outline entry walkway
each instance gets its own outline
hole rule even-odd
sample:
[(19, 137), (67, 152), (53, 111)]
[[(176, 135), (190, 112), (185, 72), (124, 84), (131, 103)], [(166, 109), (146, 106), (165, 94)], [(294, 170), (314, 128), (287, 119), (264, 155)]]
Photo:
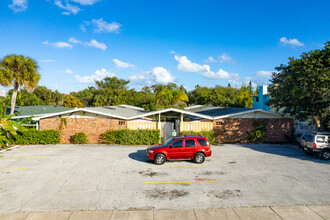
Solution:
[(290, 220), (303, 219), (314, 220), (321, 219), (319, 220), (330, 219), (330, 205), (321, 205), (319, 206), (282, 206), (260, 207), (248, 207), (230, 208), (208, 209), (176, 210), (144, 210), (122, 211), (75, 211), (53, 212), (36, 212), (16, 213), (0, 214), (0, 219), (3, 220), (66, 220), (142, 220), (170, 220), (174, 219), (209, 220), (228, 219), (233, 220), (264, 219), (279, 219)]

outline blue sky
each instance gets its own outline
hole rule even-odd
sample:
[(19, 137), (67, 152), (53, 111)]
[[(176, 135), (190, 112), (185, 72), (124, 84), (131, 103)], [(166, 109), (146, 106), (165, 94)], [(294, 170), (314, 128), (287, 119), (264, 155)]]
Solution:
[(238, 86), (250, 80), (256, 85), (268, 82), (271, 72), (277, 66), (288, 62), (288, 57), (298, 57), (302, 52), (322, 48), (324, 43), (330, 39), (330, 1), (326, 0), (262, 0), (238, 1), (202, 0), (198, 1), (168, 0), (164, 1), (150, 0), (144, 1), (118, 0), (2, 0), (0, 4), (0, 57), (10, 54), (21, 54), (34, 58), (40, 67), (41, 80), (39, 84), (65, 93), (81, 90), (93, 84), (93, 80), (99, 80), (107, 76), (115, 76), (132, 81), (129, 86), (138, 90), (145, 85), (173, 82), (185, 86), (189, 91), (196, 85), (204, 86), (227, 85)]

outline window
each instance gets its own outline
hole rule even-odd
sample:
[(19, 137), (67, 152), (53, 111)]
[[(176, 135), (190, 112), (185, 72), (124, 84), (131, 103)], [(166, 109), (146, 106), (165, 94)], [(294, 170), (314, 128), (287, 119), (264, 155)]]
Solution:
[(198, 143), (202, 146), (206, 146), (210, 144), (204, 139), (197, 139)]
[(196, 142), (192, 139), (189, 139), (185, 141), (185, 147), (195, 147), (196, 146)]
[(183, 147), (183, 140), (177, 140), (179, 141), (175, 141), (171, 146), (173, 148), (178, 148)]
[(125, 121), (119, 121), (119, 125), (125, 125)]
[(306, 141), (313, 142), (314, 142), (314, 137), (311, 135), (305, 135), (304, 137)]
[(219, 126), (219, 125), (223, 125), (223, 122), (221, 121), (216, 121), (216, 125)]
[(326, 136), (317, 136), (316, 141), (318, 143), (325, 143), (326, 142), (325, 137)]
[(169, 140), (165, 142), (164, 146), (166, 147), (170, 145), (173, 141), (175, 139), (172, 138), (170, 139)]
[(259, 102), (259, 97), (256, 97), (256, 102)]

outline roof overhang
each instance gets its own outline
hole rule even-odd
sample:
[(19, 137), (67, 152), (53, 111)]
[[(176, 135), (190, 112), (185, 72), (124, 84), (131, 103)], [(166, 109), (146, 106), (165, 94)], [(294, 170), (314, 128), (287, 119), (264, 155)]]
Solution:
[(215, 117), (214, 116), (214, 120), (224, 118), (229, 118), (235, 116), (247, 114), (258, 112), (260, 112), (271, 115), (276, 116), (283, 118), (283, 116), (279, 114), (272, 112), (260, 109), (252, 109), (252, 110), (236, 113), (234, 113), (226, 115)]
[(55, 113), (53, 113), (37, 117), (34, 117), (33, 120), (37, 120), (39, 121), (40, 119), (52, 117), (61, 115), (66, 114), (74, 113), (77, 112), (81, 112), (81, 111), (95, 114), (100, 115), (108, 116), (109, 117), (123, 119), (127, 119), (127, 117), (124, 117), (116, 115), (104, 113), (95, 111), (82, 108), (78, 108), (76, 109), (71, 110)]
[(207, 119), (213, 120), (213, 117), (197, 113), (187, 111), (179, 109), (173, 108), (166, 108), (168, 109), (157, 110), (159, 111), (154, 111), (142, 114), (135, 116), (130, 117), (127, 119), (132, 119), (144, 117), (152, 115), (154, 115), (169, 112), (173, 111), (178, 113), (190, 115), (202, 118)]
[[(83, 108), (76, 108), (78, 109), (74, 109), (66, 111), (54, 113), (38, 115), (34, 115), (32, 119), (35, 120), (39, 121), (41, 119), (46, 118), (63, 115), (67, 114), (71, 114), (77, 112), (85, 112), (94, 114), (101, 115), (113, 118), (116, 118), (124, 120), (128, 120), (147, 117), (148, 116), (160, 114), (168, 112), (174, 112), (193, 116), (198, 117), (204, 119), (214, 120), (224, 118), (228, 118), (241, 115), (259, 112), (279, 117), (283, 118), (283, 116), (279, 114), (272, 112), (260, 109), (254, 109), (246, 111), (235, 113), (220, 116), (214, 117), (202, 114), (192, 112), (180, 109), (173, 108), (169, 108), (150, 112), (128, 117), (120, 116), (112, 114), (104, 113), (96, 111)], [(32, 116), (20, 116), (18, 117), (13, 117), (13, 119), (19, 118), (30, 117)]]

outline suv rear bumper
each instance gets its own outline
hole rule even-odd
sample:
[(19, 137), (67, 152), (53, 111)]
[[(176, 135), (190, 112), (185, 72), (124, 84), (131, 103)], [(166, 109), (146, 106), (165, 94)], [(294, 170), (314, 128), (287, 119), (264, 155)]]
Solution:
[(208, 151), (203, 152), (205, 153), (205, 157), (208, 157), (212, 155), (212, 151), (210, 150)]
[(315, 153), (322, 152), (324, 148), (314, 148), (302, 147), (302, 149), (306, 151), (311, 153)]

